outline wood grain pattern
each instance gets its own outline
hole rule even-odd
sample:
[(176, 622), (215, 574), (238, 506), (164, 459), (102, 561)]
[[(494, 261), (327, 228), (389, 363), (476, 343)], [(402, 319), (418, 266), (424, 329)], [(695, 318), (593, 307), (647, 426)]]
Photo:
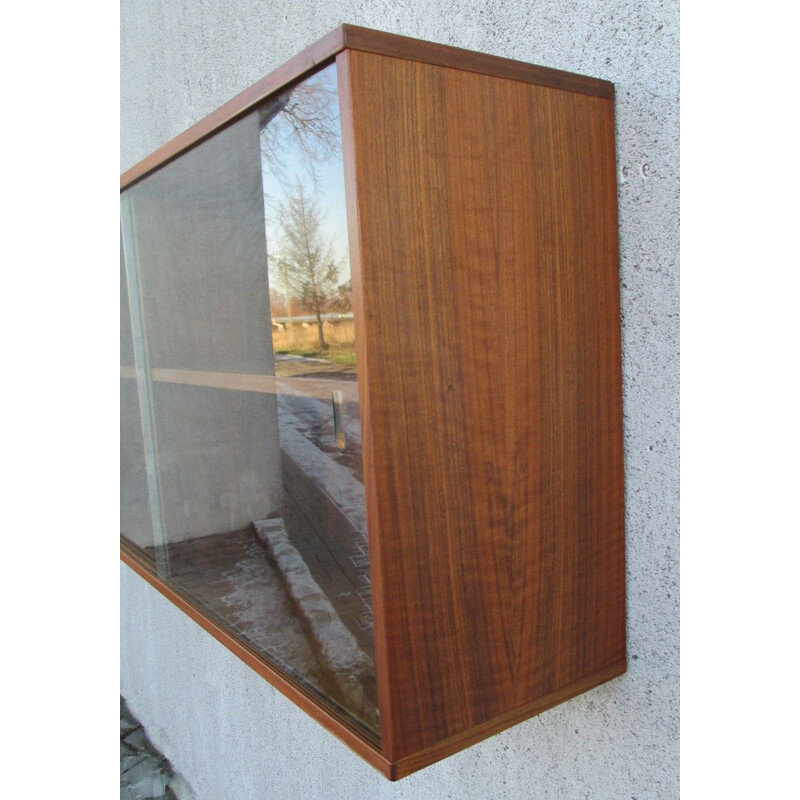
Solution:
[(621, 661), (563, 687), (461, 733), (397, 761), (389, 763), (388, 777), (392, 780), (400, 779), (506, 729), (622, 674), (626, 671), (626, 661)]
[(371, 448), (364, 454), (370, 518), (383, 753), (396, 763), (496, 720), (608, 668), (618, 669), (625, 656), (624, 529), (620, 332), (613, 101), (399, 58), (349, 51), (340, 59), (347, 62), (355, 176), (357, 257), (363, 320), (359, 366)]
[(607, 81), (460, 48), (387, 33), (352, 25), (343, 25), (344, 46), (348, 49), (368, 52), (510, 79), (613, 99), (615, 86)]
[[(364, 461), (381, 731), (378, 747), (224, 629), (158, 576), (135, 549), (122, 547), (123, 560), (267, 680), (392, 780), (406, 775), (625, 671), (625, 584), (621, 364), (613, 88), (611, 83), (345, 24), (121, 176), (123, 189), (233, 122), (260, 102), (335, 57), (338, 69)], [(202, 372), (169, 368), (152, 371), (154, 382), (273, 393), (283, 381), (272, 376)]]
[(604, 97), (613, 98), (614, 88), (611, 82), (504, 58), (351, 25), (344, 23), (182, 133), (165, 144), (121, 175), (120, 190), (125, 189), (222, 128), (238, 119), (268, 97), (325, 64), (346, 48), (408, 59), (521, 81)]

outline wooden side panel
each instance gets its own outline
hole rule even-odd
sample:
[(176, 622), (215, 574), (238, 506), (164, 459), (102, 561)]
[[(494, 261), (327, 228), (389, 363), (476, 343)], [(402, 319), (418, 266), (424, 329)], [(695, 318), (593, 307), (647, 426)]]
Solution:
[(549, 695), (615, 665), (622, 671), (625, 657), (624, 526), (620, 333), (613, 101), (460, 70), (348, 50), (338, 58), (348, 82), (355, 193), (354, 214), (361, 317), (359, 368), (369, 413), (366, 482), (373, 509), (370, 514), (383, 753), (393, 763), (478, 726), (490, 735), (491, 722)]

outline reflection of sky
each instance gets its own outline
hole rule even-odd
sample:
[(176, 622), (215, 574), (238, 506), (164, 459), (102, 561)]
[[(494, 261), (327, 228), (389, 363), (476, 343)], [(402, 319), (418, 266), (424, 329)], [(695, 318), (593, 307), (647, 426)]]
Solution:
[[(294, 139), (290, 136), (284, 139), (287, 146), (280, 152), (281, 174), (277, 176), (268, 164), (263, 165), (262, 177), (264, 186), (267, 246), (270, 259), (279, 253), (281, 237), (280, 227), (277, 223), (277, 211), (280, 205), (285, 203), (298, 177), (308, 190), (315, 195), (322, 213), (322, 230), (325, 237), (332, 243), (334, 255), (340, 266), (340, 283), (349, 280), (350, 276), (343, 166), (341, 152), (341, 141), (336, 72), (334, 64), (308, 79), (308, 83), (317, 82), (332, 90), (334, 94), (328, 109), (339, 141), (339, 153), (323, 162), (314, 161), (312, 173), (307, 159)], [(281, 124), (278, 116), (271, 124)]]

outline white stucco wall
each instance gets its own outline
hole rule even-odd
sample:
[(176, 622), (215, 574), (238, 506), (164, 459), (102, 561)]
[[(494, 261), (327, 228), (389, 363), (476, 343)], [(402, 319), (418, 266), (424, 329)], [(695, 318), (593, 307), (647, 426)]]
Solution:
[(121, 7), (121, 169), (127, 168), (340, 23), (349, 22), (607, 79), (616, 83), (626, 439), (629, 669), (626, 675), (392, 785), (276, 691), (129, 570), (122, 566), (122, 691), (156, 743), (191, 784), (199, 800), (249, 800), (315, 798), (321, 800), (394, 798), (437, 799), (595, 798), (599, 800), (665, 800), (678, 794), (678, 3), (653, 0), (516, 0), (464, 3), (457, 0), (326, 0), (227, 0), (215, 3), (193, 0), (126, 0)]

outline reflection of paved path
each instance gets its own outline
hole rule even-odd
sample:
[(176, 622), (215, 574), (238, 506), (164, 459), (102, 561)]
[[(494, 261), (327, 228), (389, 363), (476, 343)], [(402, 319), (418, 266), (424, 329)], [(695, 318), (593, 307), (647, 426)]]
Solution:
[[(294, 605), (295, 599), (286, 593), (285, 580), (274, 561), (270, 561), (257, 538), (255, 526), (247, 529), (178, 542), (170, 547), (170, 581), (194, 599), (216, 619), (252, 648), (304, 683), (317, 689), (324, 696), (340, 704), (367, 724), (374, 727), (377, 719), (377, 707), (374, 672), (359, 674), (362, 693), (354, 704), (354, 687), (347, 696), (341, 690), (342, 678), (331, 670), (332, 663), (320, 660), (319, 643), (313, 640), (315, 631), (307, 626)], [(364, 641), (369, 648), (364, 651), (371, 660), (374, 649), (372, 635), (356, 637), (361, 647)], [(334, 577), (334, 595), (346, 580), (340, 570), (330, 569)], [(333, 607), (341, 614), (336, 598), (329, 595)], [(320, 584), (320, 588), (327, 593), (328, 589)], [(348, 629), (354, 624), (351, 617)]]
[(284, 480), (284, 523), (293, 545), (297, 548), (312, 574), (364, 651), (371, 654), (374, 649), (369, 567), (366, 543), (344, 516), (288, 456), (284, 454), (283, 462)]
[[(355, 382), (332, 372), (323, 376), (314, 371), (307, 382), (283, 376), (277, 377), (278, 423), (282, 457), (283, 503), (281, 524), (312, 577), (319, 596), (338, 617), (322, 636), (309, 621), (297, 598), (283, 588), (287, 580), (275, 559), (268, 560), (252, 529), (233, 531), (172, 544), (169, 549), (171, 579), (246, 643), (329, 697), (335, 698), (370, 727), (377, 725), (374, 679), (374, 647), (364, 489), (361, 477), (361, 434)], [(325, 654), (324, 644), (338, 646), (336, 630), (342, 631), (344, 641), (351, 633), (370, 668), (342, 670)], [(334, 391), (341, 391), (340, 407), (346, 447), (337, 448), (333, 428), (333, 408), (329, 399)]]
[(246, 529), (181, 542), (170, 546), (171, 580), (194, 598), (250, 646), (309, 681), (313, 685), (326, 689), (324, 672), (309, 645), (304, 630), (296, 619), (279, 577), (264, 556), (252, 530)]
[(358, 419), (349, 414), (344, 425), (348, 448), (343, 454), (348, 457), (336, 460), (337, 452), (329, 453), (319, 447), (326, 440), (333, 443), (333, 434), (330, 409), (322, 400), (298, 396), (278, 395), (279, 436), (281, 448), (305, 474), (309, 480), (314, 481), (348, 519), (366, 543), (365, 497), (363, 484), (356, 476), (356, 459), (360, 461), (360, 427)]
[[(282, 469), (284, 485), (284, 521), (292, 543), (297, 549), (313, 575), (365, 652), (372, 653), (374, 648), (364, 488), (355, 471), (360, 467), (360, 425), (357, 415), (350, 413), (345, 420), (345, 436), (348, 446), (345, 452), (329, 446), (325, 451), (321, 447), (334, 441), (330, 407), (321, 400), (297, 395), (279, 395), (278, 411), (280, 443), (283, 454)], [(334, 461), (340, 453), (346, 457)]]
[[(375, 671), (373, 658), (368, 653), (374, 653), (372, 636), (358, 638), (344, 620), (348, 620), (352, 627), (352, 617), (338, 600), (337, 591), (344, 586), (346, 576), (339, 571), (333, 586), (326, 591), (316, 580), (306, 560), (317, 553), (302, 554), (290, 539), (285, 524), (285, 520), (273, 519), (254, 522), (256, 534), (280, 574), (296, 613), (301, 620), (315, 654), (334, 681), (343, 705), (362, 719), (373, 729), (377, 727), (377, 700), (375, 692)], [(335, 572), (328, 564), (324, 574)]]
[[(365, 652), (371, 653), (374, 647), (365, 504), (361, 457), (361, 430), (354, 367), (343, 367), (320, 359), (280, 356), (275, 358), (278, 377), (278, 415), (284, 489), (283, 519), (292, 543), (300, 553), (313, 575)], [(344, 433), (344, 448), (337, 447), (333, 426), (332, 395), (341, 391), (340, 426)]]

